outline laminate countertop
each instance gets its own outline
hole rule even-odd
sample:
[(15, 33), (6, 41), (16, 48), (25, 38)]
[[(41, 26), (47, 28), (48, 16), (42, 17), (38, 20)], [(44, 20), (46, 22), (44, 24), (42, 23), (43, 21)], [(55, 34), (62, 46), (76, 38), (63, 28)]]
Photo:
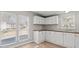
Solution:
[(66, 31), (54, 30), (32, 30), (35, 31), (49, 31), (60, 32), (68, 33), (79, 34), (79, 32), (71, 31)]

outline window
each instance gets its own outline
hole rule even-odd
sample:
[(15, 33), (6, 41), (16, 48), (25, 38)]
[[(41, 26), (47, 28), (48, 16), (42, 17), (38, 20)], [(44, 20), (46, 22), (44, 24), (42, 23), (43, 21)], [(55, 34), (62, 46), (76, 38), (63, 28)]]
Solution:
[(0, 39), (1, 43), (0, 44), (2, 45), (10, 43), (9, 44), (16, 42), (16, 15), (3, 12), (2, 12), (0, 16)]
[(0, 44), (1, 46), (6, 45), (8, 45), (13, 44), (18, 42), (27, 41), (29, 37), (29, 20), (27, 16), (21, 15), (17, 15), (12, 13), (4, 12), (0, 12)]
[(67, 30), (73, 30), (71, 29), (75, 30), (75, 16), (73, 15), (66, 15), (62, 17), (61, 24), (61, 28)]

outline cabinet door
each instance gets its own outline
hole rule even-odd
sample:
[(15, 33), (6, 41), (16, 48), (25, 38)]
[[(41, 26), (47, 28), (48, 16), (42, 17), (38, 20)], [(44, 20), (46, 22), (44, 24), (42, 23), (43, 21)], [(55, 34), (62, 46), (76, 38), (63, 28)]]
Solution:
[(45, 24), (45, 19), (41, 17), (39, 21), (40, 21), (40, 24)]
[(55, 37), (54, 36), (55, 32), (51, 31), (51, 35), (50, 40), (51, 38), (51, 43), (55, 43)]
[(63, 39), (64, 41), (63, 33), (59, 32), (47, 31), (46, 34), (46, 41), (56, 44), (61, 45), (63, 45)]
[(79, 48), (79, 34), (75, 34), (75, 47), (78, 48)]
[(39, 43), (46, 41), (45, 40), (45, 31), (40, 31), (39, 34)]
[(59, 45), (63, 45), (64, 37), (62, 32), (55, 32), (53, 35), (54, 39), (54, 43)]
[(48, 31), (46, 31), (45, 40), (46, 41), (48, 41)]
[(45, 19), (45, 24), (51, 24), (51, 18), (49, 17)]
[(43, 33), (43, 41), (45, 41), (46, 37), (46, 31), (42, 31)]
[(54, 32), (52, 31), (46, 31), (46, 41), (48, 42), (55, 43), (55, 41)]
[(56, 20), (52, 18), (55, 16), (47, 18), (50, 20), (48, 20), (49, 24), (54, 24), (54, 20)]
[(51, 31), (46, 31), (46, 41), (51, 42)]
[(33, 23), (34, 24), (39, 24), (40, 22), (40, 17), (38, 16), (34, 16)]
[(58, 24), (58, 16), (54, 16), (53, 19), (52, 23), (54, 24)]
[(50, 31), (49, 30), (48, 38), (48, 42), (55, 43), (55, 35), (54, 37), (55, 33), (56, 32)]
[(39, 37), (39, 32), (38, 31), (34, 31), (34, 42), (38, 43), (39, 42), (38, 37), (39, 39), (38, 35)]
[(58, 16), (52, 16), (54, 17), (50, 17), (46, 18), (46, 24), (58, 24)]
[(34, 19), (33, 24), (44, 24), (45, 22), (44, 18), (39, 16), (35, 16)]
[(66, 47), (70, 47), (68, 48), (74, 47), (74, 45), (75, 35), (71, 33), (64, 33), (64, 46)]
[[(48, 24), (48, 20), (49, 19), (45, 18), (45, 24)], [(47, 32), (47, 31), (46, 30), (46, 32)]]
[(45, 41), (45, 32), (43, 31), (34, 31), (34, 41), (38, 44)]

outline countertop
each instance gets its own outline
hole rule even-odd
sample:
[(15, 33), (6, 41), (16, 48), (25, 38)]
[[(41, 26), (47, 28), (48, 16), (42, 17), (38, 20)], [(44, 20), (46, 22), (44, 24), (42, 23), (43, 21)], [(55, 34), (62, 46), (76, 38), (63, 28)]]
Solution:
[(79, 32), (71, 31), (66, 31), (54, 30), (32, 30), (35, 31), (50, 31), (59, 32), (70, 33), (79, 34)]

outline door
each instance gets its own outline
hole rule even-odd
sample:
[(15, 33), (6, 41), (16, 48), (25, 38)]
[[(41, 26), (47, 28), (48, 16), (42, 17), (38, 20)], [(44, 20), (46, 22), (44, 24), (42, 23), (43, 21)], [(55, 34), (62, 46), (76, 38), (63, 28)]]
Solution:
[(8, 45), (16, 43), (17, 39), (15, 38), (17, 38), (16, 34), (16, 30), (17, 26), (16, 27), (17, 23), (17, 16), (14, 14), (5, 12), (1, 12), (0, 15), (0, 42), (1, 40), (0, 45), (4, 46), (2, 45)]
[(18, 15), (18, 36), (19, 40), (18, 38), (19, 42), (26, 41), (30, 41), (29, 36), (29, 20), (28, 16), (20, 15)]

